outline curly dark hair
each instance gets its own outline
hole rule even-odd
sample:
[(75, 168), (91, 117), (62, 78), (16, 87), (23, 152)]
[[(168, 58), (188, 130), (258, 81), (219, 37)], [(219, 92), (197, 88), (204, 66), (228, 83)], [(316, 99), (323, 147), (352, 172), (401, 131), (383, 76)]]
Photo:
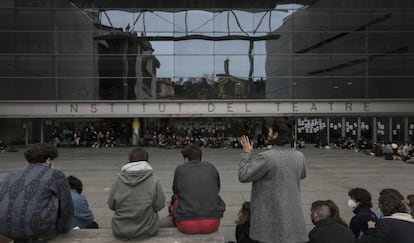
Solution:
[(384, 216), (389, 216), (395, 213), (406, 213), (407, 211), (407, 207), (404, 203), (400, 196), (401, 194), (399, 195), (395, 193), (380, 193), (380, 195), (378, 201), (378, 205)]
[(57, 149), (53, 145), (42, 143), (37, 143), (28, 148), (24, 154), (24, 155), (26, 159), (29, 163), (45, 163), (47, 159), (51, 159), (52, 160), (58, 157), (58, 153)]
[(384, 188), (386, 189), (382, 189), (380, 193), (380, 196), (387, 194), (390, 194), (395, 196), (399, 198), (401, 199), (399, 200), (404, 200), (404, 196), (397, 190), (392, 188)]
[(75, 190), (78, 194), (81, 194), (83, 190), (83, 185), (80, 179), (74, 176), (71, 175), (67, 177), (69, 184), (71, 189)]
[(273, 132), (274, 133), (278, 132), (278, 137), (273, 140), (273, 144), (276, 145), (281, 146), (287, 144), (291, 144), (293, 140), (291, 125), (292, 126), (288, 120), (284, 119), (278, 119), (273, 122), (273, 124), (268, 128), (272, 128)]
[(349, 197), (350, 197), (360, 204), (358, 206), (358, 207), (363, 208), (372, 208), (372, 199), (371, 195), (366, 189), (362, 188), (352, 188), (348, 193)]

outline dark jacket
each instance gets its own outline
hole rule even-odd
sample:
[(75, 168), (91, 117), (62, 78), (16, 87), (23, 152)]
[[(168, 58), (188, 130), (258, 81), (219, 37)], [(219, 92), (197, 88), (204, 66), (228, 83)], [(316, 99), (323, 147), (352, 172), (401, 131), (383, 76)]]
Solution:
[(414, 243), (414, 220), (410, 214), (402, 213), (397, 213), (379, 220), (377, 221), (375, 229), (371, 229), (367, 230), (365, 234), (357, 243)]
[(71, 221), (73, 214), (73, 207), (69, 184), (64, 173), (59, 170), (48, 167), (41, 163), (35, 163), (13, 172), (8, 175), (0, 184), (0, 234), (8, 237), (12, 239), (25, 239), (33, 237), (49, 231), (55, 231), (62, 233), (69, 231), (71, 227)]
[(219, 195), (220, 187), (220, 179), (219, 174), (214, 165), (208, 162), (194, 161), (190, 161), (176, 167), (174, 175), (173, 186), (173, 192), (179, 200), (179, 205), (174, 209), (174, 214), (176, 221), (180, 221), (200, 219), (206, 219), (221, 218), (225, 209), (225, 204)]
[(243, 224), (238, 224), (236, 227), (236, 239), (237, 243), (258, 243), (260, 242), (250, 239), (249, 235), (250, 229), (250, 222), (247, 222)]
[(360, 237), (361, 233), (363, 234), (367, 231), (368, 227), (368, 221), (372, 221), (377, 222), (378, 218), (376, 214), (372, 212), (370, 208), (364, 208), (358, 207), (353, 210), (355, 216), (351, 219), (350, 224), (350, 228), (354, 234), (357, 239)]
[(338, 223), (331, 219), (322, 219), (316, 223), (315, 227), (310, 231), (309, 235), (309, 239), (310, 239), (309, 243), (355, 243), (356, 239), (354, 235), (351, 230), (347, 227), (343, 225)]

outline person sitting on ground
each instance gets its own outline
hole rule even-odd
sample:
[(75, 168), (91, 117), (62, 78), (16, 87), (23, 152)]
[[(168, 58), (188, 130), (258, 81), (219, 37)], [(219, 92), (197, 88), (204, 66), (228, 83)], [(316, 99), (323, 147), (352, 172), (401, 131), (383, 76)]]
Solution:
[(222, 217), (225, 210), (225, 204), (219, 195), (220, 187), (220, 178), (219, 173), (214, 165), (210, 162), (202, 161), (202, 151), (196, 144), (191, 144), (184, 147), (181, 151), (184, 160), (184, 164), (178, 165), (175, 170), (172, 189), (176, 198), (171, 207), (173, 222), (182, 233), (190, 234), (211, 233), (217, 231)]
[(359, 239), (361, 235), (365, 233), (368, 228), (367, 221), (372, 221), (376, 222), (378, 219), (377, 215), (371, 210), (372, 206), (372, 199), (370, 193), (366, 189), (362, 188), (352, 188), (348, 193), (350, 198), (348, 201), (348, 206), (352, 209), (354, 214), (355, 214), (352, 218), (350, 222), (350, 228), (354, 234), (356, 239)]
[(386, 189), (387, 191), (382, 190), (378, 199), (378, 206), (385, 218), (380, 219), (377, 223), (371, 222), (369, 224), (369, 229), (361, 239), (359, 243), (412, 243), (414, 238), (414, 219), (407, 211), (407, 206), (401, 198), (405, 198), (396, 189)]
[(238, 214), (238, 219), (235, 221), (236, 225), (236, 230), (235, 234), (237, 243), (258, 243), (260, 242), (250, 239), (249, 235), (250, 229), (250, 202), (244, 202)]
[[(352, 231), (347, 227), (342, 224), (337, 222), (333, 217), (335, 216), (331, 214), (331, 209), (329, 205), (327, 201), (318, 200), (312, 203), (311, 210), (311, 220), (315, 226), (309, 233), (309, 243), (356, 243), (356, 239)], [(331, 200), (329, 204), (334, 204)]]
[(143, 239), (155, 235), (159, 227), (160, 223), (158, 213), (165, 205), (165, 196), (161, 185), (158, 179), (154, 174), (154, 171), (148, 162), (149, 157), (148, 152), (140, 148), (135, 148), (129, 154), (129, 162), (121, 167), (121, 172), (112, 186), (107, 202), (109, 207), (114, 213), (111, 224), (113, 234), (117, 237), (125, 239)]
[(69, 184), (64, 173), (57, 169), (53, 168), (53, 161), (58, 155), (57, 149), (52, 145), (40, 143), (32, 145), (24, 154), (29, 165), (10, 173), (4, 178), (0, 184), (0, 234), (14, 240), (15, 243), (20, 242), (44, 242), (54, 237), (59, 233), (67, 233), (71, 228), (71, 220), (73, 213), (73, 205), (70, 192)]
[(238, 138), (235, 137), (231, 143), (231, 147), (234, 148), (241, 148), (240, 142), (239, 142)]
[(394, 158), (394, 149), (393, 151), (392, 143), (391, 142), (387, 142), (383, 149), (383, 153), (385, 161), (386, 160), (393, 160)]
[(5, 152), (6, 151), (6, 147), (7, 147), (5, 143), (0, 139), (0, 152)]
[(67, 177), (70, 186), (72, 199), (74, 207), (74, 214), (72, 220), (72, 228), (82, 229), (89, 228), (99, 228), (98, 224), (94, 221), (94, 217), (92, 212), (85, 197), (81, 194), (83, 189), (83, 185), (80, 179), (71, 175)]

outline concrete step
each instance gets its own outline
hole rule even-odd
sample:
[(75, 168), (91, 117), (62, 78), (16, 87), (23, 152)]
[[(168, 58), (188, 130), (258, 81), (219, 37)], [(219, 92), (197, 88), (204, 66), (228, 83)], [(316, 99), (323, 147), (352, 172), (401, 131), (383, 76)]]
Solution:
[(195, 243), (193, 242), (202, 243), (225, 243), (224, 237), (217, 232), (209, 234), (200, 234), (190, 235), (181, 233), (177, 228), (170, 227), (166, 228), (159, 228), (157, 235), (147, 239), (138, 241), (139, 240), (125, 240), (119, 239), (114, 237), (110, 228), (94, 229), (90, 229), (72, 230), (70, 233), (62, 234), (52, 240), (47, 242), (54, 243), (94, 243), (98, 242), (102, 243), (113, 242), (131, 242), (154, 243)]

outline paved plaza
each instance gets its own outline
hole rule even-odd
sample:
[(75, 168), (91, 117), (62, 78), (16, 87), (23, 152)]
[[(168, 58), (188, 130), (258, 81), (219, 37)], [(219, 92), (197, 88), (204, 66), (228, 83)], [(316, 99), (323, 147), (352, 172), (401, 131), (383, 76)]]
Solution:
[[(383, 188), (394, 188), (399, 190), (405, 195), (414, 193), (413, 183), (414, 179), (414, 165), (406, 164), (401, 161), (389, 161), (350, 150), (327, 150), (310, 147), (301, 149), (307, 160), (307, 177), (302, 182), (302, 203), (308, 230), (313, 227), (309, 217), (310, 204), (317, 199), (331, 199), (337, 203), (344, 218), (348, 223), (353, 214), (346, 204), (348, 199), (347, 191), (354, 187), (365, 187), (372, 193), (374, 205), (373, 211), (377, 209), (377, 199), (379, 191)], [(55, 161), (55, 167), (61, 170), (67, 175), (74, 175), (82, 180), (84, 184), (84, 194), (88, 200), (97, 221), (102, 228), (109, 228), (113, 212), (108, 209), (106, 202), (111, 186), (123, 164), (127, 162), (127, 156), (132, 147), (95, 149), (91, 148), (59, 148), (59, 156)], [(243, 202), (250, 199), (251, 183), (240, 183), (237, 176), (240, 149), (203, 149), (203, 160), (209, 161), (216, 165), (220, 173), (221, 179), (221, 196), (226, 203), (226, 210), (221, 224), (220, 233), (224, 235), (227, 240), (234, 240), (234, 221)], [(150, 155), (150, 162), (162, 184), (167, 200), (171, 197), (174, 168), (183, 161), (179, 149), (163, 149), (148, 147), (147, 149)], [(26, 148), (19, 148), (19, 152), (0, 153), (0, 181), (8, 173), (27, 164), (23, 154)], [(165, 218), (169, 212), (165, 207), (160, 213), (161, 218)], [(256, 154), (262, 150), (255, 150)]]

